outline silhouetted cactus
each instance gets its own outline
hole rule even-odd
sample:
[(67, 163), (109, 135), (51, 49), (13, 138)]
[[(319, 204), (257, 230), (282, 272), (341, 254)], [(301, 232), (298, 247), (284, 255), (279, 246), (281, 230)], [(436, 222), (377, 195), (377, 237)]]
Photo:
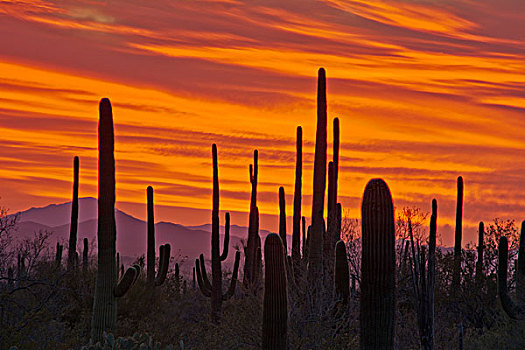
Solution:
[[(100, 114), (99, 129), (99, 170), (98, 179), (99, 183), (98, 194), (98, 266), (93, 308), (91, 332), (91, 341), (95, 343), (102, 340), (104, 332), (109, 332), (114, 330), (116, 326), (117, 307), (116, 294), (117, 290), (116, 241), (115, 202), (115, 174), (114, 141), (113, 121), (111, 104), (109, 100), (105, 98), (100, 101), (99, 110)], [(136, 278), (137, 274), (133, 271), (129, 271), (123, 277), (127, 275), (126, 281), (122, 280), (117, 295), (125, 294), (129, 287), (130, 274)], [(137, 270), (133, 266), (131, 270)]]
[(309, 237), (308, 276), (308, 280), (311, 286), (315, 287), (320, 285), (323, 280), (323, 270), (322, 266), (323, 262), (323, 238), (325, 229), (323, 215), (326, 184), (327, 122), (326, 83), (325, 69), (320, 68), (318, 74), (317, 111), (317, 122), (315, 152), (314, 163), (312, 208), (311, 237)]
[(222, 317), (222, 301), (230, 298), (234, 295), (237, 278), (240, 256), (240, 252), (236, 251), (233, 273), (229, 290), (224, 295), (222, 291), (222, 276), (221, 261), (226, 260), (228, 253), (229, 236), (230, 226), (230, 214), (226, 213), (225, 235), (223, 253), (220, 255), (219, 228), (219, 184), (218, 171), (217, 148), (213, 143), (212, 148), (213, 178), (212, 217), (211, 251), (212, 257), (211, 261), (212, 269), (212, 281), (210, 284), (205, 268), (203, 255), (200, 256), (200, 263), (196, 260), (196, 269), (199, 286), (204, 296), (211, 297), (211, 317), (213, 322), (219, 323)]
[(283, 243), (284, 248), (285, 252), (285, 256), (287, 254), (286, 225), (285, 199), (285, 195), (284, 188), (280, 186), (279, 191), (279, 236), (280, 236)]
[(393, 349), (394, 343), (395, 288), (395, 236), (393, 204), (389, 188), (382, 179), (373, 179), (368, 182), (364, 192), (362, 206), (362, 244), (360, 322), (360, 337), (361, 349)]
[(525, 221), (522, 221), (518, 254), (518, 261), (516, 275), (516, 303), (513, 301), (508, 293), (507, 281), (508, 265), (508, 239), (504, 236), (500, 237), (498, 249), (498, 292), (502, 306), (505, 312), (513, 319), (521, 320), (525, 319), (525, 252)]
[(175, 283), (174, 282), (175, 297), (178, 298), (180, 297), (181, 287), (181, 281), (179, 267), (178, 263), (176, 263), (175, 266), (175, 271), (174, 275)]
[(259, 234), (259, 212), (256, 204), (257, 196), (258, 164), (258, 151), (254, 150), (254, 162), (252, 166), (250, 163), (249, 172), (251, 187), (251, 196), (249, 218), (249, 224), (247, 246), (245, 250), (244, 283), (247, 286), (252, 288), (256, 292), (257, 286), (253, 284), (255, 280), (260, 280), (256, 266), (260, 264), (257, 260), (257, 249), (261, 247), (261, 242)]
[(302, 184), (302, 129), (299, 125), (297, 128), (296, 143), (296, 158), (295, 179), (294, 196), (292, 242), (292, 257), (296, 270), (299, 266), (301, 261), (300, 238), (301, 234), (301, 226)]
[(7, 283), (9, 292), (13, 287), (14, 285), (14, 274), (13, 269), (12, 267), (8, 267), (8, 279)]
[(335, 289), (334, 287), (336, 300), (342, 302), (345, 306), (348, 302), (350, 292), (349, 289), (350, 285), (349, 280), (349, 271), (345, 245), (343, 241), (339, 240), (336, 245), (335, 250), (335, 276), (334, 281)]
[(88, 248), (89, 243), (87, 238), (84, 238), (83, 241), (83, 247), (84, 247), (83, 251), (83, 255), (82, 266), (84, 271), (87, 271), (88, 267), (88, 263), (89, 246)]
[(287, 349), (287, 329), (288, 325), (287, 294), (287, 285), (286, 270), (284, 256), (284, 249), (280, 237), (275, 234), (269, 234), (266, 238), (264, 247), (265, 273), (263, 311), (262, 342), (262, 349), (267, 350), (283, 350)]
[(56, 249), (55, 262), (57, 267), (60, 267), (61, 265), (62, 258), (63, 252), (63, 245), (62, 245), (58, 242), (57, 241)]
[(157, 276), (155, 277), (155, 234), (154, 209), (153, 188), (148, 185), (146, 193), (147, 191), (147, 283), (149, 287), (158, 286), (162, 285), (165, 280), (169, 265), (170, 255), (170, 248), (169, 244), (160, 247), (159, 268)]
[(416, 301), (418, 327), (419, 331), (421, 348), (425, 350), (432, 350), (434, 347), (434, 307), (435, 285), (435, 268), (436, 260), (435, 256), (436, 244), (437, 216), (437, 201), (433, 198), (432, 205), (432, 212), (430, 220), (429, 240), (428, 247), (429, 252), (428, 257), (428, 265), (425, 256), (425, 247), (421, 246), (420, 257), (420, 261), (414, 258), (415, 266), (419, 263), (419, 270), (414, 269), (412, 274)]
[(68, 269), (71, 269), (75, 264), (76, 251), (77, 241), (78, 219), (78, 200), (79, 178), (79, 160), (78, 156), (74, 156), (74, 173), (73, 190), (73, 194), (71, 216), (70, 232), (68, 254)]
[(193, 275), (192, 286), (194, 290), (196, 286), (196, 276), (195, 267), (193, 267)]
[(479, 221), (478, 236), (477, 258), (476, 267), (476, 273), (475, 278), (477, 283), (479, 284), (483, 279), (483, 263), (484, 241), (484, 223)]
[(455, 235), (454, 256), (454, 260), (452, 282), (452, 295), (456, 297), (460, 284), (461, 259), (462, 227), (463, 199), (464, 186), (463, 179), (460, 175), (457, 179), (457, 197), (456, 220)]

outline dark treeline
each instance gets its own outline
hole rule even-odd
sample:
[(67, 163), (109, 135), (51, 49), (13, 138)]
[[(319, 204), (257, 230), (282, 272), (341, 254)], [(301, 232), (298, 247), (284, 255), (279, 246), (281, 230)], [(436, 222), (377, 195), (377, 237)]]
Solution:
[[(251, 192), (247, 235), (242, 247), (230, 247), (230, 213), (224, 216), (225, 233), (221, 251), (220, 236), (219, 149), (212, 144), (212, 209), (211, 256), (196, 256), (192, 275), (181, 274), (179, 265), (186, 262), (172, 256), (170, 244), (162, 244), (156, 257), (154, 214), (154, 191), (151, 186), (146, 189), (147, 215), (147, 247), (133, 265), (124, 268), (116, 248), (114, 131), (112, 108), (109, 99), (100, 100), (97, 255), (84, 237), (82, 250), (77, 251), (78, 199), (80, 160), (75, 156), (73, 164), (73, 192), (70, 235), (66, 260), (61, 243), (51, 248), (51, 232), (39, 231), (32, 238), (13, 244), (18, 218), (1, 209), (0, 215), (0, 349), (107, 349), (472, 349), (523, 349), (525, 345), (525, 263), (525, 222), (519, 232), (514, 221), (495, 221), (487, 226), (480, 222), (478, 243), (462, 249), (463, 178), (458, 176), (455, 239), (455, 248), (450, 251), (437, 246), (438, 202), (434, 199), (429, 205), (429, 214), (420, 208), (399, 208), (395, 218), (393, 198), (384, 179), (371, 179), (364, 190), (360, 220), (349, 219), (338, 200), (340, 126), (337, 118), (333, 119), (332, 159), (328, 161), (328, 126), (325, 70), (320, 68), (318, 77), (317, 118), (313, 180), (313, 198), (309, 226), (302, 210), (302, 127), (298, 127), (293, 211), (292, 246), (287, 248), (286, 208), (284, 187), (276, 188), (279, 201), (279, 233), (260, 238), (257, 200), (258, 150), (249, 169)], [(232, 272), (223, 263), (230, 253), (235, 256)]]

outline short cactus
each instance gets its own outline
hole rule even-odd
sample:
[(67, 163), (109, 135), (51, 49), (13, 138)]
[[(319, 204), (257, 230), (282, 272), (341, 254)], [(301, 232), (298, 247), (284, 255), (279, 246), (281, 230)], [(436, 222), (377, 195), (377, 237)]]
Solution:
[(262, 340), (262, 349), (267, 350), (283, 350), (287, 349), (287, 329), (288, 325), (287, 294), (287, 283), (284, 250), (280, 237), (276, 234), (269, 234), (266, 238), (264, 247), (265, 271), (263, 313)]
[(361, 283), (360, 318), (360, 337), (361, 349), (393, 349), (394, 345), (395, 286), (395, 239), (394, 212), (391, 194), (387, 184), (381, 179), (374, 179), (369, 181), (365, 189), (362, 204), (362, 238)]
[(349, 288), (350, 287), (348, 262), (347, 257), (345, 243), (341, 240), (339, 240), (336, 245), (335, 250), (335, 266), (334, 287), (336, 300), (342, 302), (345, 306), (348, 302), (350, 293)]

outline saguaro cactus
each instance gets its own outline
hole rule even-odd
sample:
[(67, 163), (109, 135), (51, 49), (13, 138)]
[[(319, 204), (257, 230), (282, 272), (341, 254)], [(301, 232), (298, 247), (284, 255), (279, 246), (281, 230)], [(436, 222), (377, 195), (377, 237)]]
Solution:
[(170, 253), (170, 245), (168, 244), (160, 247), (159, 270), (156, 278), (155, 275), (155, 235), (154, 212), (153, 187), (149, 186), (147, 188), (147, 283), (149, 287), (158, 286), (162, 285), (165, 280), (169, 265)]
[(266, 238), (264, 247), (265, 273), (263, 311), (262, 342), (262, 349), (267, 350), (287, 350), (287, 327), (288, 321), (287, 298), (287, 281), (283, 247), (282, 242), (279, 236), (275, 234), (269, 234)]
[(362, 249), (361, 272), (360, 335), (361, 349), (393, 349), (394, 343), (395, 286), (395, 239), (394, 216), (392, 198), (387, 184), (381, 179), (373, 179), (368, 182), (364, 192), (362, 206)]
[(75, 265), (76, 251), (77, 240), (78, 220), (78, 205), (79, 177), (79, 160), (78, 156), (74, 156), (74, 173), (73, 190), (73, 194), (71, 216), (71, 221), (69, 242), (68, 255), (68, 269), (72, 269)]
[[(436, 241), (437, 219), (437, 201), (433, 198), (432, 205), (432, 212), (430, 220), (430, 224), (428, 248), (428, 264), (425, 257), (425, 247), (421, 246), (420, 257), (420, 262), (414, 254), (411, 261), (414, 261), (414, 268), (412, 271), (414, 292), (415, 292), (418, 327), (420, 338), (421, 348), (425, 350), (432, 350), (434, 347), (434, 306), (435, 284), (435, 257)], [(413, 238), (411, 234), (411, 241), (413, 244)], [(419, 269), (416, 269), (417, 264), (419, 264)]]
[(335, 288), (335, 294), (336, 300), (342, 302), (345, 306), (348, 302), (350, 293), (349, 286), (350, 288), (349, 277), (349, 271), (345, 245), (343, 241), (339, 240), (336, 245), (335, 250), (335, 276), (334, 280)]
[[(100, 101), (99, 110), (100, 114), (99, 127), (99, 166), (98, 213), (98, 266), (93, 308), (91, 335), (91, 341), (95, 343), (102, 340), (104, 332), (111, 332), (116, 328), (117, 303), (116, 298), (126, 293), (136, 279), (137, 271), (130, 271), (125, 273), (121, 282), (117, 285), (115, 204), (115, 174), (114, 141), (113, 121), (111, 104), (109, 100), (105, 98)], [(137, 266), (130, 268), (136, 270)]]
[(525, 319), (525, 221), (523, 221), (521, 227), (518, 257), (518, 264), (516, 274), (516, 295), (517, 303), (513, 301), (508, 293), (507, 281), (508, 265), (508, 239), (504, 236), (500, 237), (498, 249), (498, 292), (502, 306), (505, 312), (513, 319), (521, 320)]
[(56, 251), (55, 262), (57, 267), (60, 267), (61, 265), (62, 258), (63, 252), (63, 245), (61, 245), (58, 241), (56, 247)]
[(256, 204), (257, 194), (258, 164), (258, 151), (254, 149), (254, 162), (252, 166), (250, 163), (249, 172), (251, 187), (251, 196), (249, 218), (249, 224), (247, 246), (245, 252), (244, 283), (247, 286), (254, 287), (254, 281), (259, 280), (258, 272), (256, 267), (261, 263), (257, 259), (257, 249), (261, 247), (261, 240), (259, 234), (259, 212)]
[(296, 269), (297, 269), (301, 261), (300, 239), (301, 231), (301, 213), (302, 179), (302, 129), (299, 125), (297, 128), (296, 145), (296, 161), (295, 178), (294, 199), (293, 220), (292, 243), (292, 258)]
[(477, 283), (481, 282), (483, 278), (483, 263), (484, 241), (484, 224), (481, 220), (481, 222), (479, 222), (478, 237), (477, 257), (476, 268), (476, 273), (475, 278)]
[(314, 164), (313, 185), (311, 236), (309, 244), (308, 271), (308, 280), (311, 285), (315, 287), (321, 284), (323, 280), (322, 258), (323, 248), (324, 222), (323, 218), (324, 206), (324, 199), (326, 186), (327, 128), (327, 113), (326, 90), (326, 77), (324, 68), (320, 68), (318, 74), (317, 113), (317, 125)]
[(82, 266), (84, 271), (86, 271), (88, 267), (88, 257), (89, 249), (88, 245), (89, 243), (87, 238), (84, 238), (83, 241), (83, 247), (84, 247), (83, 251), (83, 255)]
[(455, 235), (454, 256), (454, 260), (452, 282), (452, 294), (454, 297), (457, 293), (460, 285), (461, 257), (462, 230), (463, 197), (464, 187), (463, 179), (460, 175), (457, 179), (457, 197), (456, 220)]
[(234, 267), (230, 287), (224, 295), (222, 289), (222, 276), (221, 261), (226, 260), (228, 253), (230, 222), (230, 214), (226, 213), (225, 235), (223, 253), (220, 255), (219, 228), (219, 186), (218, 171), (217, 148), (214, 143), (212, 147), (213, 171), (212, 226), (211, 242), (212, 266), (212, 282), (210, 283), (205, 269), (203, 253), (200, 256), (200, 266), (198, 261), (196, 261), (196, 268), (199, 287), (204, 295), (211, 298), (211, 317), (213, 322), (219, 323), (222, 317), (222, 301), (231, 298), (234, 294), (236, 285), (240, 256), (240, 251), (236, 252)]
[(283, 243), (284, 248), (285, 250), (285, 254), (287, 254), (287, 248), (286, 227), (285, 196), (284, 188), (281, 186), (279, 189), (279, 210), (280, 208), (279, 214), (279, 234)]

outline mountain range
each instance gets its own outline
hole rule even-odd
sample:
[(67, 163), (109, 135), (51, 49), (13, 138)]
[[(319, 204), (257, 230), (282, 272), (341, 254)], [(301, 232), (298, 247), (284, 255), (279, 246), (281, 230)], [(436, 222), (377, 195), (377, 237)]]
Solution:
[[(170, 222), (157, 222), (155, 226), (156, 236), (155, 242), (157, 255), (161, 244), (170, 243), (171, 251), (176, 261), (182, 262), (183, 269), (190, 271), (194, 261), (202, 252), (208, 260), (211, 256), (211, 224), (205, 224), (197, 226), (185, 226)], [(69, 238), (71, 214), (71, 202), (53, 204), (43, 207), (29, 209), (12, 215), (19, 215), (18, 225), (14, 237), (16, 241), (31, 237), (40, 230), (52, 231), (51, 242), (52, 247), (57, 241), (64, 245), (66, 251), (69, 244)], [(130, 264), (138, 257), (146, 253), (147, 241), (147, 223), (116, 208), (115, 212), (117, 232), (117, 249), (124, 264)], [(97, 217), (97, 199), (91, 197), (79, 198), (79, 216), (77, 250), (81, 256), (83, 248), (83, 239), (88, 238), (91, 247), (96, 249)], [(230, 233), (230, 252), (226, 261), (226, 265), (233, 265), (234, 253), (238, 248), (242, 252), (242, 241), (247, 239), (248, 228), (231, 224)], [(221, 252), (224, 236), (224, 226), (221, 226)], [(262, 241), (270, 231), (260, 230)]]

